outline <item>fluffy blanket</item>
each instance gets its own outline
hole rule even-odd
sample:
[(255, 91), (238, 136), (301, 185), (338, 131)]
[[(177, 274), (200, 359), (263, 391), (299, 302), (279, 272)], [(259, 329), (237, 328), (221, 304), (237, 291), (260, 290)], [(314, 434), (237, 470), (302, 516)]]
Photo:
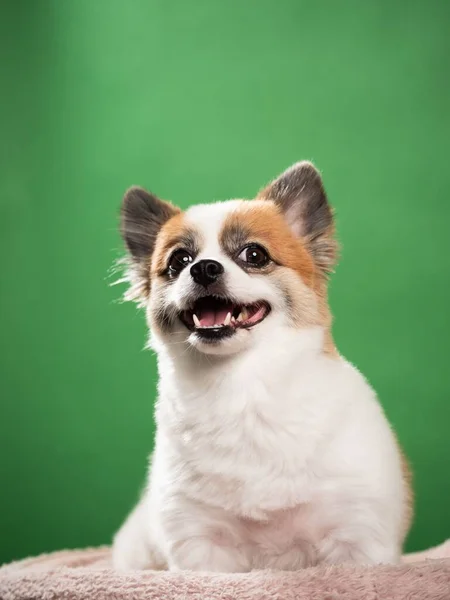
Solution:
[(111, 568), (109, 549), (103, 548), (58, 552), (12, 563), (0, 568), (0, 600), (161, 600), (235, 600), (450, 600), (450, 540), (440, 546), (423, 552), (404, 556), (403, 562), (398, 565), (368, 567), (348, 565), (314, 567), (295, 572), (255, 571), (248, 574), (213, 574), (209, 573), (136, 571), (125, 573), (116, 572)]

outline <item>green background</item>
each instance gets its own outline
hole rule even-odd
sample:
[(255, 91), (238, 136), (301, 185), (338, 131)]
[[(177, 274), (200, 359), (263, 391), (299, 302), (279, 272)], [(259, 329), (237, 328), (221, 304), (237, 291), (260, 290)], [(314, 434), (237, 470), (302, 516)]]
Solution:
[(1, 289), (0, 562), (54, 549), (107, 543), (133, 503), (142, 484), (153, 436), (152, 413), (156, 376), (154, 356), (143, 350), (146, 334), (143, 315), (119, 301), (121, 289), (108, 287), (107, 270), (122, 251), (117, 229), (119, 206), (124, 189), (138, 183), (182, 205), (239, 196), (251, 197), (267, 180), (298, 159), (313, 159), (322, 171), (331, 201), (336, 207), (343, 254), (330, 290), (337, 343), (342, 353), (364, 371), (376, 390), (412, 462), (416, 476), (417, 514), (407, 549), (419, 549), (450, 537), (450, 485), (448, 444), (450, 371), (448, 363), (450, 330), (449, 151), (450, 127), (450, 4), (446, 1), (333, 1), (141, 0), (17, 0), (0, 4), (0, 57), (2, 73), (0, 212)]

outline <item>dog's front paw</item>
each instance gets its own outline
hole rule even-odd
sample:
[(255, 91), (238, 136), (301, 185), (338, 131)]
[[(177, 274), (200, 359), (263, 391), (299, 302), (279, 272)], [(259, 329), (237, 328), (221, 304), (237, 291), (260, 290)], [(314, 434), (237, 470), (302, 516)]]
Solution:
[(154, 539), (151, 539), (148, 523), (147, 523), (145, 506), (142, 502), (135, 507), (114, 538), (112, 550), (112, 559), (113, 567), (118, 570), (141, 570), (148, 569), (161, 570), (167, 568), (167, 564)]
[(365, 565), (386, 564), (399, 562), (400, 557), (400, 552), (391, 544), (383, 544), (377, 540), (366, 538), (348, 540), (331, 536), (322, 541), (319, 548), (319, 563), (334, 564), (351, 563)]
[(215, 572), (248, 572), (251, 568), (249, 561), (245, 554), (237, 548), (218, 543), (211, 538), (205, 537), (196, 537), (178, 541), (172, 544), (168, 559), (170, 570), (177, 570), (204, 571)]

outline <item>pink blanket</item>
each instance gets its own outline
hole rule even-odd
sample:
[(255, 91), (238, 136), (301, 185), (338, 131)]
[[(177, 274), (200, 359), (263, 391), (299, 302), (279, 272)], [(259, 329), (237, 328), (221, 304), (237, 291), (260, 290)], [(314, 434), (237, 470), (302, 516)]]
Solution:
[(109, 548), (104, 548), (57, 552), (9, 564), (0, 568), (0, 600), (161, 600), (235, 600), (450, 600), (450, 540), (442, 545), (424, 552), (404, 556), (403, 564), (392, 566), (362, 567), (349, 565), (343, 566), (314, 567), (295, 572), (258, 571), (247, 574), (214, 574), (208, 573), (135, 571), (127, 573), (119, 573), (111, 569), (109, 561)]

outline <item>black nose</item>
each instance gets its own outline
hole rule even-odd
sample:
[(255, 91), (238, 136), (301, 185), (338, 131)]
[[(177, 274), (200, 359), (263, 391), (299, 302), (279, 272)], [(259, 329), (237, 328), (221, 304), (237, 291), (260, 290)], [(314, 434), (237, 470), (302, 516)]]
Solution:
[(213, 283), (223, 274), (224, 270), (223, 265), (214, 260), (208, 259), (198, 261), (192, 266), (190, 270), (191, 275), (195, 282), (205, 287)]

